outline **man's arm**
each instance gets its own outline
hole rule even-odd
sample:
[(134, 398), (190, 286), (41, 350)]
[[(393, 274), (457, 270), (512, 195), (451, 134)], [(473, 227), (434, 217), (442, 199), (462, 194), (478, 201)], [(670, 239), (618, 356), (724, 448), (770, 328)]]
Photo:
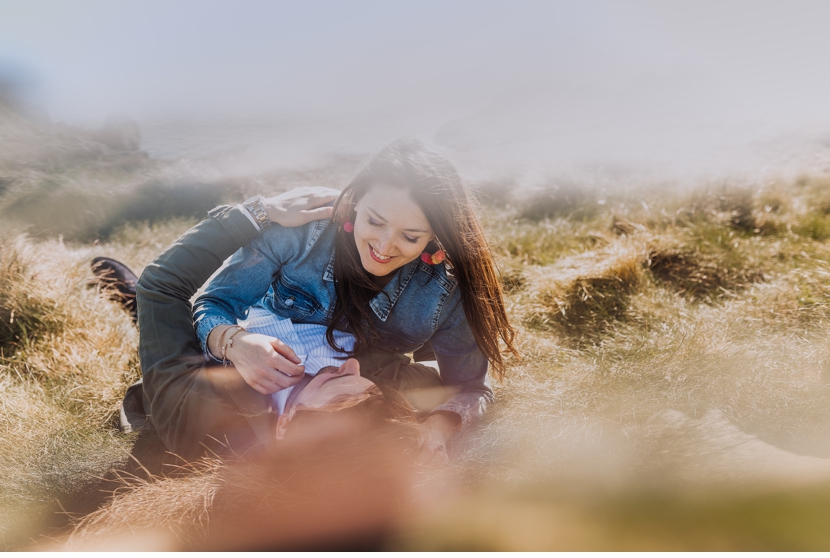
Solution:
[(190, 299), (202, 285), (222, 264), (228, 257), (260, 233), (245, 215), (243, 209), (221, 206), (209, 212), (210, 218), (193, 227), (146, 267), (137, 284), (138, 323), (140, 332), (139, 353), (142, 369), (146, 411), (163, 441), (169, 449), (188, 457), (201, 452), (199, 432), (188, 432), (188, 413), (191, 402), (217, 398), (208, 382), (197, 380), (204, 361), (192, 322)]
[[(198, 413), (224, 401), (207, 379), (202, 353), (193, 325), (190, 300), (197, 291), (228, 257), (259, 235), (258, 227), (241, 207), (220, 206), (209, 213), (209, 218), (192, 228), (146, 267), (136, 287), (140, 335), (139, 352), (143, 375), (144, 407), (166, 447), (184, 457), (194, 457), (203, 451), (202, 443), (212, 427), (204, 419), (210, 420), (210, 413)], [(284, 226), (298, 226), (310, 221), (330, 217), (331, 207), (322, 207), (335, 199), (338, 192), (327, 188), (301, 188), (265, 200), (265, 208), (271, 220)], [(197, 414), (200, 421), (187, 420)]]

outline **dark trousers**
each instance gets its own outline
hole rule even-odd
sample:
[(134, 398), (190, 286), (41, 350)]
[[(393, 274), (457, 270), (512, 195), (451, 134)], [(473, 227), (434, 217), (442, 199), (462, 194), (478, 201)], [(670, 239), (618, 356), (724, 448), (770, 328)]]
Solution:
[[(197, 383), (202, 387), (194, 390), (189, 405), (187, 429), (194, 435), (202, 439), (202, 445), (212, 453), (240, 455), (248, 452), (274, 433), (276, 417), (270, 407), (269, 398), (250, 388), (233, 368), (214, 366), (205, 368), (198, 376)], [(434, 368), (411, 360), (409, 356), (375, 349), (357, 357), (362, 375), (376, 384), (393, 388), (401, 392), (418, 411), (427, 412), (447, 399), (438, 370)], [(129, 389), (122, 406), (121, 425), (123, 431), (144, 430), (152, 427), (145, 414), (140, 382)], [(427, 350), (420, 352), (416, 358), (428, 358), (433, 355), (427, 345)]]

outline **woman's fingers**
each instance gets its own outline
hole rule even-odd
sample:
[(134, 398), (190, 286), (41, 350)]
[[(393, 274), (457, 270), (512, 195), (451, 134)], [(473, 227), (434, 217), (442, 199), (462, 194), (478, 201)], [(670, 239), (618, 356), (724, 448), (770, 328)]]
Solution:
[(304, 373), (304, 365), (296, 364), (278, 355), (270, 357), (268, 364), (269, 370), (274, 371), (277, 375), (273, 377), (279, 378), (280, 375), (286, 377), (302, 377)]
[(271, 343), (275, 353), (271, 358), (271, 366), (277, 370), (289, 376), (301, 376), (304, 372), (304, 368), (299, 358), (291, 348), (278, 339), (274, 339)]
[(273, 338), (271, 345), (276, 352), (278, 354), (282, 356), (291, 362), (296, 364), (300, 364), (300, 360), (295, 353), (292, 348), (277, 338)]
[(227, 348), (227, 357), (231, 360), (246, 383), (259, 392), (265, 394), (269, 394), (295, 385), (302, 379), (304, 372), (304, 367), (300, 364), (300, 360), (291, 348), (278, 339), (264, 335), (246, 332), (241, 332), (235, 339), (235, 343)]
[(291, 376), (286, 375), (278, 370), (270, 370), (263, 379), (266, 388), (272, 393), (294, 386), (301, 381), (303, 375)]
[(274, 369), (268, 370), (261, 370), (249, 385), (259, 392), (268, 395), (296, 385), (302, 378), (302, 374), (295, 376), (288, 376), (279, 371)]
[(304, 366), (295, 364), (278, 355), (274, 355), (267, 360), (258, 371), (260, 376), (278, 384), (283, 387), (287, 387), (294, 384), (301, 379), (304, 374)]

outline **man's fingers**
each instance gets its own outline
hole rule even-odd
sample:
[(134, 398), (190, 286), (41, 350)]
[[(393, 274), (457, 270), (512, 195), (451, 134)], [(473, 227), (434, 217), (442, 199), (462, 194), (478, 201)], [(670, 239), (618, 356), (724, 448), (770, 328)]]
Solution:
[(333, 212), (333, 207), (320, 207), (316, 209), (306, 210), (299, 211), (306, 216), (311, 220), (320, 220), (327, 219), (331, 217)]
[(314, 209), (326, 204), (330, 203), (338, 198), (341, 192), (332, 190), (327, 192), (317, 193), (309, 196), (302, 205), (304, 210)]

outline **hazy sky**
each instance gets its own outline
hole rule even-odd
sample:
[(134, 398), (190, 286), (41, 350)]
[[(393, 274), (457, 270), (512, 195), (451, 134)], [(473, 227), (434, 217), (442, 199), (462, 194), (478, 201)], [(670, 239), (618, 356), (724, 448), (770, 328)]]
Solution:
[[(665, 0), (492, 1), (480, 0), (355, 1), (61, 0), (0, 0), (0, 79), (21, 83), (28, 98), (46, 107), (53, 119), (98, 126), (112, 112), (124, 112), (146, 123), (153, 119), (193, 115), (316, 118), (328, 130), (337, 121), (382, 129), (384, 138), (412, 132), (442, 133), (448, 144), (496, 148), (509, 144), (526, 153), (528, 138), (561, 131), (556, 154), (607, 153), (626, 158), (636, 156), (632, 146), (651, 157), (664, 147), (670, 157), (693, 148), (667, 139), (693, 140), (711, 150), (727, 135), (717, 126), (728, 121), (738, 142), (752, 141), (762, 125), (793, 127), (830, 123), (830, 32), (830, 0), (669, 1)], [(142, 124), (150, 150), (160, 154), (167, 130)], [(180, 139), (171, 138), (171, 154), (196, 133), (179, 127)], [(330, 145), (353, 144), (355, 135), (342, 135)], [(735, 127), (738, 122), (756, 127), (745, 133)], [(538, 144), (539, 153), (550, 153), (551, 146)], [(704, 120), (709, 131), (699, 131)]]
[(827, 94), (830, 2), (768, 2), (757, 0), (736, 2), (600, 1), (547, 2), (427, 1), (301, 1), (237, 1), (0, 0), (0, 60), (23, 69), (36, 81), (38, 95), (56, 118), (101, 118), (109, 112), (198, 111), (380, 111), (431, 103), (473, 107), (486, 103), (507, 88), (530, 82), (558, 80), (622, 87), (645, 73), (693, 72), (712, 85), (743, 93), (761, 88), (763, 97), (821, 98)]

